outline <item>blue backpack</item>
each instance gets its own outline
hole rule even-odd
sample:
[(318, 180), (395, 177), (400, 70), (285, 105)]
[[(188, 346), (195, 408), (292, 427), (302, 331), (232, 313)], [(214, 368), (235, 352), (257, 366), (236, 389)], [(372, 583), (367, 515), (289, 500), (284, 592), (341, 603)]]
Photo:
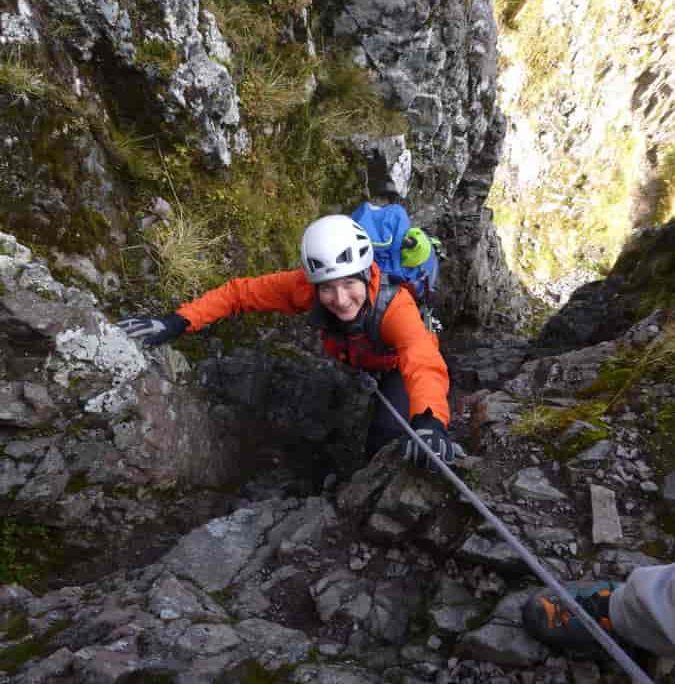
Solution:
[(399, 204), (391, 204), (379, 207), (364, 201), (351, 215), (354, 220), (367, 231), (374, 248), (374, 259), (391, 284), (405, 284), (414, 295), (419, 304), (429, 304), (429, 297), (438, 280), (439, 262), (437, 247), (440, 243), (427, 235), (419, 228), (412, 227), (409, 217), (404, 207)]

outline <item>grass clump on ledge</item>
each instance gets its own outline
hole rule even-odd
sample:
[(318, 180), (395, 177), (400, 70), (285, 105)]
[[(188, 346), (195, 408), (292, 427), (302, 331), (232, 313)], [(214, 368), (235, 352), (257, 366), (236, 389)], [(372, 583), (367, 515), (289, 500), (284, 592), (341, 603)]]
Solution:
[(18, 49), (4, 50), (0, 51), (0, 90), (8, 93), (13, 100), (24, 98), (36, 100), (43, 100), (50, 96), (54, 88), (42, 71), (33, 63), (34, 59), (24, 55)]
[(168, 78), (173, 74), (179, 63), (179, 57), (174, 44), (157, 39), (150, 39), (140, 42), (136, 49), (136, 61), (140, 64), (147, 67), (154, 68), (161, 77)]
[[(150, 248), (150, 252), (158, 270), (161, 296), (166, 300), (184, 300), (198, 296), (206, 290), (219, 284), (224, 277), (217, 261), (218, 244), (227, 236), (223, 234), (213, 236), (207, 218), (201, 218), (195, 213), (185, 210), (174, 190), (174, 201), (170, 214), (155, 221), (146, 232), (145, 239)], [(168, 180), (173, 188), (170, 175), (167, 175)]]
[(517, 16), (526, 4), (527, 0), (495, 0), (494, 5), (495, 17), (499, 25), (508, 29), (513, 30), (517, 29)]
[[(512, 434), (531, 439), (542, 444), (548, 457), (564, 462), (601, 440), (609, 437), (609, 430), (600, 418), (606, 413), (607, 405), (602, 401), (581, 402), (573, 407), (563, 409), (542, 405), (535, 405), (523, 413), (519, 421), (512, 426)], [(564, 440), (564, 432), (577, 421), (582, 421), (591, 425), (591, 429), (583, 430), (569, 439)]]

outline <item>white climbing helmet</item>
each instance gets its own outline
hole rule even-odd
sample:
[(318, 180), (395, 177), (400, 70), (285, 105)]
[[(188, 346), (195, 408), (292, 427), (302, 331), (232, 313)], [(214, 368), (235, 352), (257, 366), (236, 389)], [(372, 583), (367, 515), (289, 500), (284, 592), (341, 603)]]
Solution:
[(372, 243), (366, 231), (347, 215), (327, 215), (313, 222), (305, 229), (301, 245), (301, 259), (308, 281), (314, 284), (362, 273), (371, 266), (374, 256)]

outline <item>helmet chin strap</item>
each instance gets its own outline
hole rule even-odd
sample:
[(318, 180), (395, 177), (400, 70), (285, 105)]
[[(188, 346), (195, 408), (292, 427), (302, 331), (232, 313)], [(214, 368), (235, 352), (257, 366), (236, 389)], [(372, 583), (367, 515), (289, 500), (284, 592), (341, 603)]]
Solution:
[(355, 275), (360, 279), (367, 285), (369, 284), (371, 277), (371, 269), (370, 267), (366, 269)]

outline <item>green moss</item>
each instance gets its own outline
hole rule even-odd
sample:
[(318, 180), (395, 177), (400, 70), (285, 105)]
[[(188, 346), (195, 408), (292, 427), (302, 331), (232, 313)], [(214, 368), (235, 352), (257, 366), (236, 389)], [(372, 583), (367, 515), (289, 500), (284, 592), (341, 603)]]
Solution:
[(657, 472), (661, 479), (675, 470), (675, 401), (671, 400), (666, 402), (657, 412), (655, 418), (655, 430), (650, 439), (651, 444), (656, 454)]
[(48, 98), (53, 88), (41, 71), (19, 60), (8, 60), (0, 60), (0, 91), (6, 92), (13, 98), (26, 97), (32, 99), (40, 100)]
[(553, 445), (549, 444), (545, 445), (545, 452), (560, 462), (565, 462), (573, 458), (592, 446), (600, 440), (607, 439), (610, 435), (609, 431), (606, 426), (600, 423), (596, 423), (593, 430), (584, 430), (578, 435), (560, 445)]
[[(512, 254), (506, 254), (510, 266), (528, 286), (552, 280), (581, 267), (604, 276), (614, 263), (633, 228), (631, 222), (637, 190), (645, 204), (653, 205), (653, 216), (641, 219), (642, 224), (647, 221), (664, 222), (672, 215), (675, 154), (671, 148), (655, 149), (659, 157), (658, 171), (647, 187), (641, 188), (640, 169), (644, 167), (644, 141), (620, 120), (606, 122), (603, 140), (598, 140), (594, 151), (587, 155), (567, 154), (567, 146), (575, 135), (566, 116), (551, 109), (551, 103), (563, 93), (572, 92), (592, 109), (596, 94), (592, 88), (581, 89), (569, 80), (574, 71), (568, 47), (573, 26), (558, 15), (547, 12), (543, 0), (501, 0), (495, 4), (498, 17), (508, 16), (509, 12), (517, 13), (513, 34), (508, 39), (526, 76), (513, 110), (505, 113), (527, 121), (534, 134), (541, 132), (543, 111), (547, 132), (569, 130), (567, 137), (559, 139), (560, 150), (541, 180), (526, 191), (510, 194), (494, 183), (487, 204), (495, 209), (495, 222), (501, 236), (507, 234), (513, 246)], [(605, 34), (608, 29), (608, 3), (589, 3), (582, 21), (589, 36)], [(631, 61), (624, 55), (599, 48), (596, 54), (589, 54), (596, 72), (602, 73), (609, 66), (621, 69)], [(671, 280), (646, 297), (643, 311), (661, 303), (673, 303)], [(641, 13), (658, 19), (659, 13), (647, 8), (651, 1), (625, 7), (627, 14)], [(509, 66), (505, 57), (501, 68)], [(660, 35), (652, 26), (651, 34)]]
[(0, 627), (6, 634), (7, 639), (14, 641), (20, 639), (29, 634), (30, 631), (27, 614), (23, 612), (16, 613), (10, 613), (5, 625)]
[(527, 0), (495, 0), (494, 6), (495, 10), (495, 16), (500, 26), (513, 30), (517, 30), (517, 24), (516, 19), (517, 15), (526, 4)]
[[(561, 22), (552, 22), (546, 15), (543, 0), (530, 0), (523, 3), (519, 10), (518, 26), (519, 38), (517, 45), (517, 50), (520, 61), (525, 65), (526, 80), (519, 96), (519, 105), (523, 111), (529, 111), (536, 107), (550, 95), (556, 88), (560, 67), (566, 55), (572, 28)], [(515, 9), (516, 2), (509, 3)]]
[(665, 437), (675, 442), (675, 401), (672, 400), (665, 403), (665, 404), (658, 412), (656, 418), (656, 422), (659, 433)]
[(641, 552), (649, 556), (660, 559), (669, 560), (668, 555), (668, 545), (662, 540), (656, 540), (644, 543), (638, 548)]
[(226, 608), (233, 594), (231, 587), (226, 587), (220, 590), (214, 591), (209, 593), (210, 597), (219, 605), (224, 608)]
[(57, 634), (67, 628), (71, 624), (66, 619), (55, 623), (42, 635), (33, 637), (25, 640), (20, 643), (0, 651), (0, 671), (4, 671), (12, 675), (25, 663), (30, 659), (43, 657), (49, 654), (50, 650), (50, 642)]
[(161, 77), (168, 78), (172, 75), (179, 63), (179, 58), (174, 45), (170, 43), (157, 39), (148, 39), (140, 42), (136, 48), (136, 59), (139, 64), (155, 69)]
[(213, 684), (287, 684), (290, 680), (289, 678), (295, 668), (288, 665), (283, 666), (276, 670), (267, 670), (255, 660), (247, 660), (242, 663), (232, 670), (222, 675), (215, 680)]
[(89, 484), (88, 479), (86, 473), (82, 472), (71, 475), (69, 479), (65, 488), (65, 494), (74, 494), (88, 488)]
[(175, 674), (171, 672), (165, 672), (143, 669), (134, 672), (131, 674), (123, 677), (124, 684), (175, 684)]
[(36, 590), (42, 589), (47, 575), (56, 568), (62, 566), (65, 559), (60, 535), (57, 531), (49, 529), (43, 525), (11, 517), (7, 517), (0, 521), (0, 583), (8, 583), (15, 582)]
[(654, 184), (653, 191), (655, 195), (654, 200), (654, 211), (652, 220), (655, 224), (664, 223), (675, 217), (675, 145), (671, 145), (664, 151), (663, 155)]
[(598, 376), (590, 386), (576, 393), (579, 398), (589, 398), (601, 395), (614, 394), (618, 392), (624, 388), (631, 377), (632, 372), (630, 368), (626, 367), (614, 360), (606, 363), (600, 369)]
[[(600, 440), (609, 437), (609, 430), (600, 418), (607, 410), (607, 402), (598, 400), (581, 402), (573, 407), (562, 409), (539, 405), (533, 406), (522, 414), (520, 420), (511, 427), (513, 433), (533, 440), (543, 444), (547, 456), (563, 462), (568, 460)], [(585, 431), (560, 445), (559, 439), (567, 428), (577, 421), (583, 421), (592, 424), (594, 429)]]
[(141, 135), (133, 128), (120, 128), (112, 123), (101, 137), (104, 145), (114, 167), (124, 174), (127, 181), (133, 184), (154, 184), (160, 180), (163, 172), (160, 159), (157, 154), (156, 142), (153, 135)]
[(675, 512), (669, 512), (657, 518), (659, 525), (663, 531), (672, 536), (675, 537)]

